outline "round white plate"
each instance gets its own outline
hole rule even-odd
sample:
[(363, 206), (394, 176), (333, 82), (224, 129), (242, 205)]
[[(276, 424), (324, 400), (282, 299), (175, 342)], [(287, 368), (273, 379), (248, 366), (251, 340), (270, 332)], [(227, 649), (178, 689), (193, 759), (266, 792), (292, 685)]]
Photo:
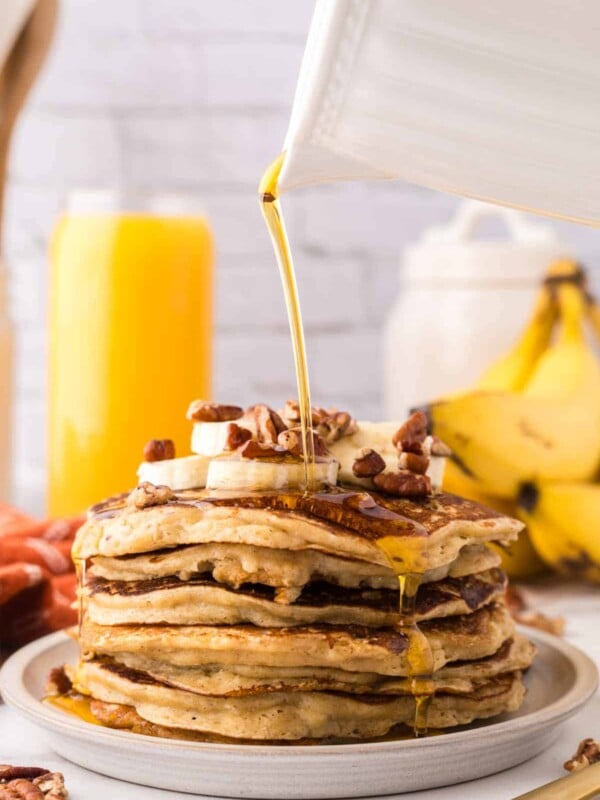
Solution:
[(522, 708), (516, 713), (449, 734), (422, 739), (336, 745), (295, 746), (239, 745), (187, 742), (145, 736), (92, 725), (39, 702), (50, 668), (77, 659), (77, 645), (63, 633), (49, 635), (21, 649), (6, 662), (0, 674), (0, 690), (5, 701), (50, 733), (49, 745), (60, 755), (80, 765), (109, 776), (144, 785), (196, 794), (241, 798), (326, 798), (359, 797), (406, 792), (453, 784), (488, 775), (520, 763), (540, 753), (558, 737), (561, 723), (576, 712), (594, 693), (598, 679), (596, 667), (586, 655), (564, 641), (542, 633), (526, 632), (538, 647), (538, 656), (526, 679), (528, 693)]

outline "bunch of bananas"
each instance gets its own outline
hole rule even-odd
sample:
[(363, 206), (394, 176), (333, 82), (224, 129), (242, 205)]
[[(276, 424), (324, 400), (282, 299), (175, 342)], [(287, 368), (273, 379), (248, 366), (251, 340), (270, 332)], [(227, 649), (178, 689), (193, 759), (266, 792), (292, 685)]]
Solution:
[(559, 261), (551, 267), (538, 295), (533, 314), (515, 345), (483, 373), (473, 390), (436, 401), (428, 407), (434, 433), (453, 449), (454, 459), (447, 470), (444, 488), (519, 517), (528, 525), (516, 548), (505, 556), (505, 565), (512, 577), (526, 577), (548, 566), (561, 573), (600, 582), (600, 364), (587, 339), (587, 322), (600, 338), (600, 307), (587, 291), (585, 271), (572, 261)]

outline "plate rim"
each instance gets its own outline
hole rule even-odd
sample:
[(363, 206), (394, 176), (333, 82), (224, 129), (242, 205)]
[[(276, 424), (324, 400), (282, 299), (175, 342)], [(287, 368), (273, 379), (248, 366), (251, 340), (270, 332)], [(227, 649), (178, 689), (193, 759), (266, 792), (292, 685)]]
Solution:
[[(234, 753), (238, 756), (285, 755), (291, 758), (306, 757), (356, 755), (393, 751), (399, 747), (433, 749), (448, 745), (448, 737), (429, 737), (378, 742), (364, 742), (314, 745), (309, 748), (301, 745), (277, 745), (194, 742), (146, 735), (94, 725), (68, 716), (59, 710), (46, 706), (26, 689), (23, 679), (24, 673), (34, 659), (61, 644), (77, 643), (62, 630), (40, 638), (22, 647), (9, 657), (0, 670), (0, 694), (7, 705), (15, 709), (45, 729), (61, 728), (66, 734), (82, 734), (87, 740), (108, 739), (114, 744), (125, 740), (132, 749), (140, 750), (147, 747), (177, 749), (217, 754)], [(571, 643), (548, 633), (516, 626), (518, 630), (528, 636), (535, 644), (539, 642), (568, 658), (575, 670), (575, 680), (569, 691), (549, 705), (523, 716), (487, 725), (484, 731), (496, 739), (512, 735), (517, 728), (523, 732), (531, 728), (560, 722), (577, 711), (592, 697), (599, 685), (599, 673), (596, 664), (587, 654)], [(482, 735), (482, 728), (472, 728), (451, 733), (454, 744), (466, 743)]]

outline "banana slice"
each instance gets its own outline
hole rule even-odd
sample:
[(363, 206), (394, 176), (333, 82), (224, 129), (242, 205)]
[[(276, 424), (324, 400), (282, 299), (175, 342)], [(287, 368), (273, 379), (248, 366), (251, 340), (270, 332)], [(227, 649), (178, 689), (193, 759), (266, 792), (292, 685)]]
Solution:
[[(300, 461), (270, 461), (266, 459), (244, 459), (237, 456), (215, 458), (210, 462), (206, 484), (207, 489), (265, 491), (303, 488), (305, 484), (305, 475), (304, 464)], [(328, 460), (315, 463), (315, 482), (324, 485), (335, 485), (337, 480), (338, 466), (336, 460)]]
[[(352, 470), (353, 463), (363, 448), (370, 448), (374, 450), (382, 457), (386, 464), (386, 470), (395, 472), (398, 468), (398, 451), (392, 440), (394, 435), (402, 423), (398, 421), (370, 422), (357, 422), (358, 430), (352, 435), (343, 437), (337, 441), (328, 445), (329, 452), (339, 461), (339, 480), (344, 483), (356, 484), (365, 487), (372, 487), (372, 480), (355, 476)], [(427, 474), (430, 478), (434, 489), (441, 488), (445, 466), (445, 457), (430, 455), (430, 462)], [(432, 442), (432, 437), (427, 437), (424, 446), (424, 452), (429, 454)]]
[(208, 457), (200, 455), (182, 457), (152, 462), (141, 462), (137, 474), (140, 482), (148, 481), (156, 485), (166, 485), (175, 491), (194, 488), (201, 488), (205, 486), (210, 461)]
[[(196, 422), (193, 427), (191, 442), (191, 449), (193, 453), (205, 456), (213, 456), (218, 455), (224, 452), (228, 436), (231, 421), (223, 422)], [(247, 425), (243, 424), (241, 418), (233, 421), (237, 426), (249, 429)]]

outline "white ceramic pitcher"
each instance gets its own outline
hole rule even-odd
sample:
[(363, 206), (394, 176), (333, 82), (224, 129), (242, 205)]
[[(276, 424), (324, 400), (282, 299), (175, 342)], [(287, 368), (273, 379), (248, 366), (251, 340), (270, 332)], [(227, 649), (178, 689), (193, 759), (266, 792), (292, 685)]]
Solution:
[(428, 187), (591, 224), (600, 224), (600, 4), (597, 0), (503, 0), (495, 3), (469, 0), (318, 0), (306, 47), (285, 146), (289, 155), (280, 180), (281, 189), (334, 180), (372, 178), (400, 178)]

